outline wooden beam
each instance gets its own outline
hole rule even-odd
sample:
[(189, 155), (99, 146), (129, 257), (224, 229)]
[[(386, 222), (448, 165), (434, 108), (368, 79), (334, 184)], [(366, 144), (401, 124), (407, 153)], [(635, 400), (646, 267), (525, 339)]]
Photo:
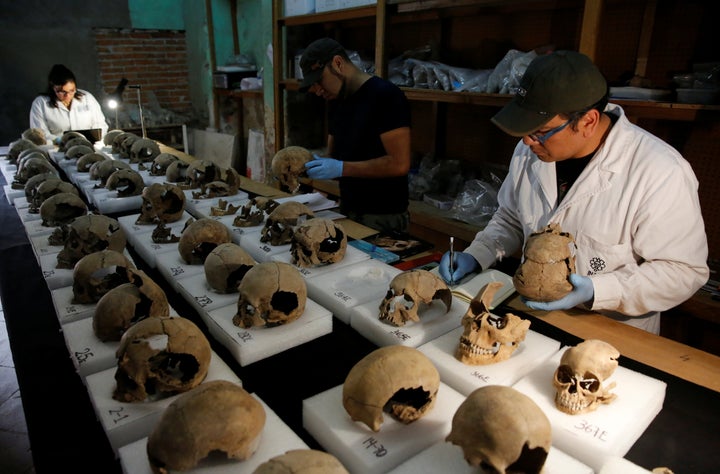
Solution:
[(579, 48), (580, 52), (586, 54), (591, 60), (596, 61), (598, 36), (599, 32), (604, 0), (585, 0), (585, 5), (583, 15)]
[(644, 77), (646, 75), (652, 35), (654, 24), (656, 5), (656, 0), (648, 0), (645, 8), (643, 22), (641, 29), (641, 34), (638, 47), (636, 62), (635, 75)]

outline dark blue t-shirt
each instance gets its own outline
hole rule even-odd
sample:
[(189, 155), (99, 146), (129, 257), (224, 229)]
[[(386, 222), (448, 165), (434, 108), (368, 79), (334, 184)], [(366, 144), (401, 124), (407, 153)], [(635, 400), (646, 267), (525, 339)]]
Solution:
[[(329, 132), (334, 138), (334, 148), (333, 157), (343, 161), (362, 161), (387, 155), (380, 138), (381, 134), (397, 128), (410, 127), (410, 111), (408, 102), (403, 92), (396, 85), (374, 75), (349, 97), (341, 100), (334, 100), (329, 103)], [(405, 212), (408, 206), (408, 184), (406, 175), (397, 177), (373, 178), (341, 177), (339, 181), (341, 196), (341, 209), (361, 213), (383, 214)]]

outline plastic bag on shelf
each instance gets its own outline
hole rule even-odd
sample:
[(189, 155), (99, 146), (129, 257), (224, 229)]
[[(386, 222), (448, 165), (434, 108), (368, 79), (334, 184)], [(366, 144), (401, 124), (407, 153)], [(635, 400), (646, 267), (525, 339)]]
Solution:
[(511, 49), (495, 67), (488, 80), (487, 88), (485, 92), (490, 93), (500, 93), (507, 94), (514, 93), (528, 65), (537, 55), (534, 50), (527, 52)]
[(493, 175), (494, 185), (478, 179), (468, 180), (465, 184), (462, 191), (456, 197), (450, 212), (451, 217), (470, 224), (481, 226), (485, 226), (498, 208), (497, 197), (500, 182), (499, 178)]

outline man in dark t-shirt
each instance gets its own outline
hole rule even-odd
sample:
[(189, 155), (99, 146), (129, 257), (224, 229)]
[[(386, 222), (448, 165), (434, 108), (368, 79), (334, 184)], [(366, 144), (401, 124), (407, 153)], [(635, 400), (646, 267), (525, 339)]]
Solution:
[(408, 101), (401, 90), (390, 82), (362, 71), (349, 58), (344, 48), (332, 38), (322, 38), (311, 43), (302, 55), (301, 62), (303, 77), (300, 89), (324, 98), (329, 102), (329, 132), (326, 157), (317, 157), (306, 164), (307, 175), (312, 179), (339, 179), (341, 198), (341, 212), (350, 218), (377, 230), (391, 232), (406, 232), (408, 225), (408, 190), (407, 175), (410, 165), (410, 114)]

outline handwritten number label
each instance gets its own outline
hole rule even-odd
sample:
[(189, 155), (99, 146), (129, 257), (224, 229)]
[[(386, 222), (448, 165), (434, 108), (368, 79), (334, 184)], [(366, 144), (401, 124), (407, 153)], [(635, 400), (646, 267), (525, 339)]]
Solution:
[(243, 331), (245, 332), (238, 332), (237, 335), (241, 342), (245, 343), (250, 342), (253, 340), (252, 334), (247, 331)]
[(108, 412), (114, 424), (115, 423), (116, 424), (125, 419), (130, 415), (124, 413), (124, 407), (120, 407), (116, 409), (109, 409)]
[(596, 425), (590, 424), (587, 420), (583, 420), (574, 426), (575, 429), (590, 436), (603, 442), (607, 441), (608, 432)]
[(346, 294), (342, 291), (336, 291), (334, 294), (334, 296), (338, 297), (340, 299), (345, 302), (349, 302), (352, 301), (353, 298), (349, 295)]
[(75, 353), (75, 357), (78, 362), (79, 366), (85, 362), (92, 357), (94, 357), (94, 353), (92, 352), (90, 348), (86, 348), (82, 351), (76, 351)]
[(369, 437), (363, 441), (363, 445), (366, 450), (371, 450), (376, 457), (381, 457), (385, 456), (388, 452), (386, 448), (373, 437)]
[(195, 299), (200, 306), (200, 307), (204, 307), (203, 308), (209, 304), (211, 304), (213, 301), (210, 297), (206, 295), (201, 295), (203, 296), (199, 296), (195, 297)]
[(390, 333), (398, 339), (402, 341), (406, 341), (412, 338), (411, 337), (410, 335), (399, 330), (395, 330), (390, 332)]
[(475, 371), (470, 374), (474, 377), (488, 384), (490, 377), (481, 373), (477, 371)]
[(181, 267), (171, 267), (170, 270), (172, 276), (176, 276), (180, 275), (184, 273), (184, 269)]

